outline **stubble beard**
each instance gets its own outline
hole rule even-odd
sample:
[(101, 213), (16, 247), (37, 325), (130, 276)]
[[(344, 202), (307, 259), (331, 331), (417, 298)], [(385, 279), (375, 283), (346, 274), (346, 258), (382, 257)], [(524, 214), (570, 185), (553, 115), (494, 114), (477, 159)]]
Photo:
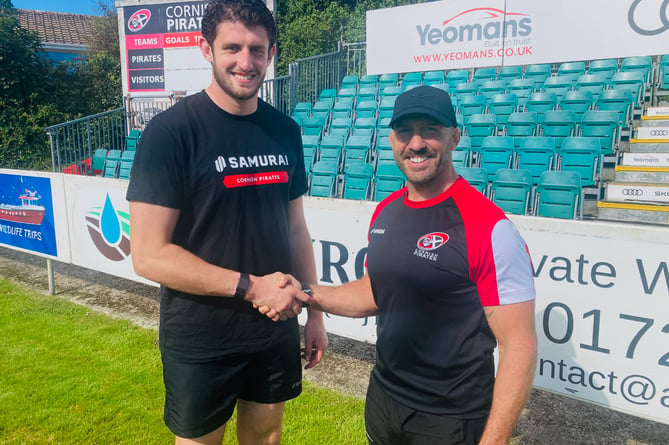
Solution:
[[(239, 101), (245, 101), (256, 97), (264, 80), (265, 75), (264, 73), (258, 77), (257, 85), (251, 89), (235, 89), (234, 85), (232, 85), (230, 80), (224, 76), (217, 70), (213, 69), (214, 78), (219, 87), (230, 97)], [(233, 77), (231, 73), (229, 77)]]

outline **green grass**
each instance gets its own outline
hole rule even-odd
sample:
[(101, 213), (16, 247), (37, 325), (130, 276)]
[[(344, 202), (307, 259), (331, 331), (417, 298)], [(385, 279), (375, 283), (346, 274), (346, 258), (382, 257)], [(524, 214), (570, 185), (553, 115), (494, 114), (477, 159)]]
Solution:
[[(50, 297), (29, 292), (5, 280), (0, 280), (0, 444), (173, 444), (173, 437), (162, 421), (162, 410), (164, 393), (157, 339), (157, 332), (137, 327), (126, 321), (115, 320), (57, 297)], [(305, 381), (303, 394), (296, 400), (288, 402), (284, 419), (283, 443), (292, 445), (307, 444), (359, 444), (365, 441), (362, 401), (319, 388)], [(234, 422), (229, 423), (225, 444), (235, 444)]]

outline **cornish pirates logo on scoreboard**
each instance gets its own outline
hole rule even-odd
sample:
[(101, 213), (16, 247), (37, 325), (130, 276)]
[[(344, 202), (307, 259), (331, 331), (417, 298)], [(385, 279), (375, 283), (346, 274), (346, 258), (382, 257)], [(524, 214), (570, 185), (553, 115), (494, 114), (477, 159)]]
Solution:
[(134, 13), (129, 19), (127, 24), (128, 28), (131, 32), (137, 32), (144, 28), (148, 23), (151, 17), (151, 12), (147, 9), (143, 9)]

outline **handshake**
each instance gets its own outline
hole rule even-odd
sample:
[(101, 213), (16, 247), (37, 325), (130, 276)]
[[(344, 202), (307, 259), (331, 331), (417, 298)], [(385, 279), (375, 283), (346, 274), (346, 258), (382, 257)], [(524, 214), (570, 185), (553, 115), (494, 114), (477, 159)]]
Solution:
[(251, 303), (262, 314), (275, 321), (286, 320), (300, 314), (303, 308), (312, 304), (313, 300), (311, 296), (303, 292), (301, 284), (296, 278), (289, 274), (285, 274), (280, 272), (276, 272), (272, 274), (261, 276), (251, 276), (248, 290), (245, 299)]

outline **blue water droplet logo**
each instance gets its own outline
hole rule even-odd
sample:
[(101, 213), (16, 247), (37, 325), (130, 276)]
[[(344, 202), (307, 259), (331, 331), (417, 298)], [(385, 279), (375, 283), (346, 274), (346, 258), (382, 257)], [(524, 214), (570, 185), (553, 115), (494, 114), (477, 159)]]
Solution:
[(108, 194), (107, 194), (104, 206), (100, 216), (100, 228), (104, 239), (108, 244), (113, 245), (117, 244), (121, 238), (121, 225), (116, 211), (112, 203)]

